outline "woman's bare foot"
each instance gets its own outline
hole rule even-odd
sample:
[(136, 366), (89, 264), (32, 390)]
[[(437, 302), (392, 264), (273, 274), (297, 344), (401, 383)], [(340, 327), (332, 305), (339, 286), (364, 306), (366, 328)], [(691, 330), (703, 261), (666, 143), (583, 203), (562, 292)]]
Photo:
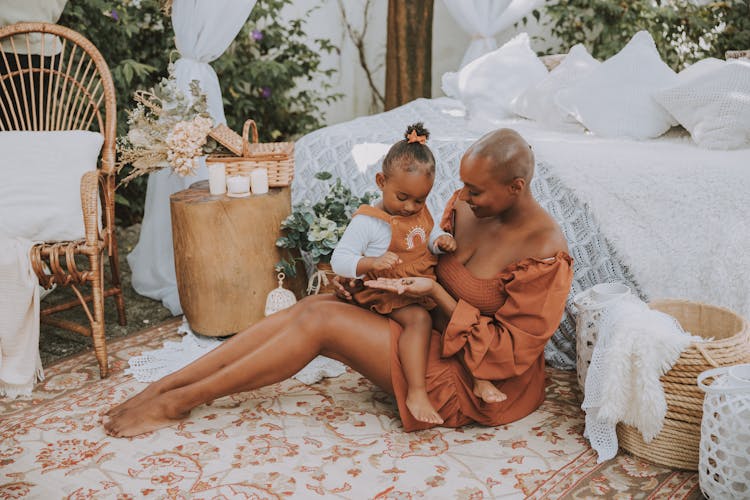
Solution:
[(407, 393), (406, 402), (407, 407), (416, 420), (423, 422), (437, 424), (442, 424), (444, 421), (433, 407), (429, 400), (425, 390), (414, 390), (410, 389)]
[(105, 431), (108, 435), (115, 437), (131, 437), (169, 426), (189, 416), (190, 411), (182, 411), (172, 402), (172, 398), (165, 393), (150, 400), (144, 401), (141, 405), (124, 409), (113, 415), (105, 415), (102, 420)]
[(139, 393), (123, 402), (112, 407), (102, 415), (111, 417), (131, 408), (134, 408), (141, 405), (145, 401), (152, 399), (164, 392), (159, 386), (157, 382), (148, 385)]
[(496, 403), (501, 402), (507, 399), (507, 395), (495, 387), (492, 381), (475, 379), (473, 391), (475, 395), (487, 403)]

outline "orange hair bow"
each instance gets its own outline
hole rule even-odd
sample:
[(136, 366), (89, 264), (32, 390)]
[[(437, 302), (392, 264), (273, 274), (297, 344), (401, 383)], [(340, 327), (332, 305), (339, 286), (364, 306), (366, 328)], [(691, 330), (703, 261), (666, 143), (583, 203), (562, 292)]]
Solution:
[(417, 135), (416, 130), (413, 129), (407, 136), (406, 141), (407, 139), (407, 143), (411, 143), (418, 142), (422, 145), (426, 145), (426, 139), (427, 139), (425, 135)]

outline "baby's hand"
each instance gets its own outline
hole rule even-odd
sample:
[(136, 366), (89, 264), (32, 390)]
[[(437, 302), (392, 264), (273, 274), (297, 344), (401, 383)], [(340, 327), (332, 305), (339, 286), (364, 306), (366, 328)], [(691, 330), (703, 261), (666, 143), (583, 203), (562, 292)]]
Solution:
[(390, 269), (400, 262), (401, 260), (398, 255), (392, 252), (386, 252), (386, 253), (375, 259), (372, 264), (372, 271), (381, 271)]
[(435, 241), (435, 245), (441, 250), (445, 252), (453, 252), (457, 249), (457, 244), (454, 238), (450, 235), (445, 234), (438, 237)]

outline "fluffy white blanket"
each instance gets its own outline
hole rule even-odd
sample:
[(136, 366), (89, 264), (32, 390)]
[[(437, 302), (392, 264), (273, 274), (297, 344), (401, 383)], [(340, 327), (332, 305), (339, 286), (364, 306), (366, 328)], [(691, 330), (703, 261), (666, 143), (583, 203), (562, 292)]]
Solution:
[(36, 380), (43, 380), (43, 372), (39, 352), (39, 306), (40, 294), (38, 282), (30, 263), (28, 254), (33, 242), (20, 238), (11, 238), (0, 232), (0, 395), (12, 398), (23, 395), (29, 396)]
[(576, 193), (577, 197), (588, 206), (599, 226), (626, 262), (644, 291), (650, 298), (669, 297), (691, 299), (727, 307), (745, 316), (750, 315), (750, 150), (720, 151), (701, 149), (684, 136), (666, 136), (658, 140), (642, 141), (602, 139), (585, 135), (542, 133), (528, 133), (540, 161), (551, 165), (559, 179)]
[(667, 407), (664, 391), (659, 378), (672, 367), (684, 349), (693, 341), (701, 339), (685, 333), (673, 317), (651, 309), (643, 302), (632, 296), (616, 301), (602, 312), (598, 327), (598, 336), (586, 378), (585, 397), (582, 408), (586, 413), (586, 426), (584, 435), (588, 437), (593, 448), (597, 451), (599, 463), (611, 459), (618, 453), (616, 423), (623, 422), (640, 430), (646, 442), (650, 442), (662, 429)]

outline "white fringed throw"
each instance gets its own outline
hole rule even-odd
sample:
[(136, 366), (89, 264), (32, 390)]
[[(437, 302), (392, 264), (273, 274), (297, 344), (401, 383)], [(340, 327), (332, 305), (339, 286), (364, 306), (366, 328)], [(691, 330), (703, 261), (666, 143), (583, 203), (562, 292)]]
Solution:
[(29, 254), (32, 242), (21, 238), (12, 238), (0, 233), (0, 395), (12, 398), (19, 396), (29, 396), (36, 381), (44, 378), (39, 352), (39, 308), (40, 294), (38, 282), (30, 263)]

